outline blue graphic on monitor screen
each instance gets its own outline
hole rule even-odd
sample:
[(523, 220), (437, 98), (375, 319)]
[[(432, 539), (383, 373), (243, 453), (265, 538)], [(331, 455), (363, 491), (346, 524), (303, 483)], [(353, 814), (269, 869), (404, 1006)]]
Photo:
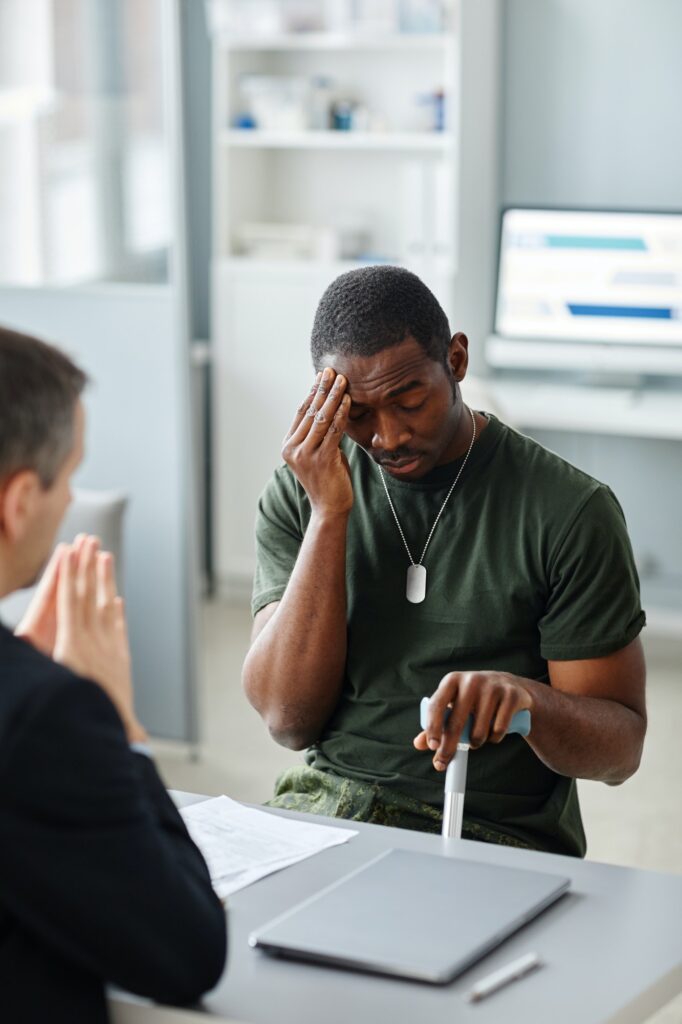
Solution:
[(573, 235), (559, 235), (551, 234), (544, 237), (547, 248), (611, 250), (647, 251), (647, 246), (644, 239), (640, 237)]
[(568, 308), (573, 316), (619, 317), (670, 320), (674, 318), (675, 313), (673, 309), (668, 307), (648, 307), (605, 305), (591, 305), (567, 303)]

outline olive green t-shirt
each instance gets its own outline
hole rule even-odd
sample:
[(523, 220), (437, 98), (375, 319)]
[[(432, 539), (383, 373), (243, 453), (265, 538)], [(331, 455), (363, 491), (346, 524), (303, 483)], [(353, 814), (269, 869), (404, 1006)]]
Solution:
[[(636, 570), (621, 508), (610, 489), (490, 415), (436, 528), (426, 554), (427, 590), (424, 603), (410, 604), (404, 595), (408, 557), (386, 498), (378, 467), (363, 450), (344, 437), (356, 499), (348, 522), (346, 570), (348, 632), (345, 678), (338, 706), (305, 758), (312, 767), (398, 790), (441, 809), (444, 777), (434, 770), (429, 753), (415, 751), (411, 742), (419, 730), (419, 704), (449, 671), (499, 670), (548, 683), (547, 660), (576, 660), (605, 656), (631, 643), (644, 625)], [(550, 851), (584, 855), (585, 843), (575, 782), (546, 768), (524, 739), (514, 735), (470, 752), (464, 817)], [(253, 613), (283, 596), (311, 514), (307, 495), (288, 467), (278, 468), (260, 499), (256, 524), (257, 567), (252, 604)], [(438, 467), (415, 483), (387, 477), (387, 484), (409, 546), (416, 561), (461, 462)]]

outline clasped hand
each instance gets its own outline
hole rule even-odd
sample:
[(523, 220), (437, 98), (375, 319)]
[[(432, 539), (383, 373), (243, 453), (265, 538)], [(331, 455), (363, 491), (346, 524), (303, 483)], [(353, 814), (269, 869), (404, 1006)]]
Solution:
[[(439, 771), (444, 771), (455, 754), (460, 736), (469, 715), (474, 716), (469, 743), (472, 748), (481, 747), (485, 742), (499, 743), (508, 732), (513, 715), (522, 710), (532, 710), (532, 697), (521, 678), (508, 673), (492, 671), (449, 672), (441, 681), (437, 689), (430, 699), (426, 728), (414, 738), (414, 747), (421, 751), (432, 750), (434, 767)], [(444, 721), (447, 708), (451, 709), (447, 722)]]
[(134, 714), (130, 655), (123, 601), (117, 592), (112, 554), (100, 551), (99, 539), (80, 534), (72, 545), (60, 544), (56, 549), (44, 573), (35, 595), (16, 632), (49, 657), (80, 675), (100, 685), (112, 701), (120, 716), (130, 741), (146, 739), (146, 734)]

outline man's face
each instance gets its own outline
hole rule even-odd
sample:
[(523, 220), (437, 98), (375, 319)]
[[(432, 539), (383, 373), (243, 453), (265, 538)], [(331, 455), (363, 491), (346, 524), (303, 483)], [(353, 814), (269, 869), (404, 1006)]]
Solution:
[(461, 334), (452, 339), (449, 367), (429, 358), (417, 341), (410, 337), (400, 344), (389, 347), (370, 357), (326, 355), (322, 364), (347, 377), (351, 405), (346, 433), (391, 475), (409, 480), (418, 479), (435, 467), (457, 458), (459, 441), (457, 434), (462, 406), (461, 396), (455, 382), (465, 375), (467, 360), (467, 339)]
[(83, 404), (79, 401), (74, 410), (74, 446), (62, 465), (52, 485), (47, 489), (38, 484), (24, 531), (16, 553), (18, 560), (18, 570), (21, 574), (21, 586), (28, 586), (36, 582), (53, 548), (56, 535), (72, 497), (70, 484), (73, 475), (83, 458), (85, 418)]

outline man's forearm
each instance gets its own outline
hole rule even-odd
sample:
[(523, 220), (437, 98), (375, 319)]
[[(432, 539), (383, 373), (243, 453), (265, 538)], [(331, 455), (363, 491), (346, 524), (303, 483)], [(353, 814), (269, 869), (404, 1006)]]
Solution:
[(318, 516), (313, 513), (287, 588), (275, 613), (254, 641), (244, 664), (243, 681), (247, 697), (266, 722), (274, 739), (297, 750), (307, 746), (317, 738), (337, 703), (343, 680), (346, 652), (346, 591), (345, 570), (348, 515)]
[(622, 783), (636, 771), (640, 760), (646, 728), (646, 719), (635, 710), (613, 700), (568, 694), (532, 680), (523, 680), (523, 686), (530, 694), (533, 700), (531, 733), (528, 742), (537, 755), (549, 768), (562, 775), (616, 784)]

